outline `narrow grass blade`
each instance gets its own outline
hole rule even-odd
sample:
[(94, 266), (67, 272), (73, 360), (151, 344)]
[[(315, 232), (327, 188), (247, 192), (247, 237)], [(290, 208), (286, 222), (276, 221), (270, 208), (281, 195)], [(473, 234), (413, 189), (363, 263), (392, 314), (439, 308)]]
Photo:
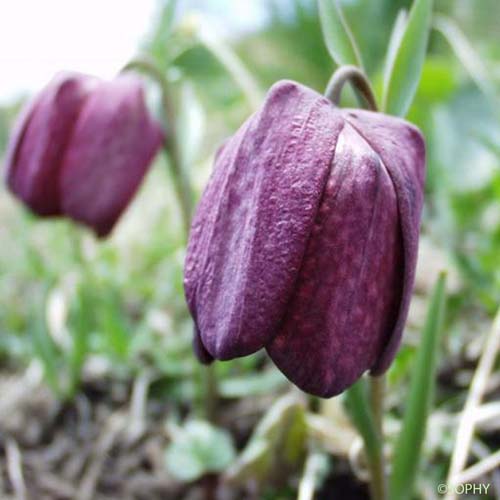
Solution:
[(197, 31), (197, 37), (201, 44), (214, 56), (233, 79), (236, 84), (240, 87), (249, 104), (253, 110), (257, 109), (261, 105), (262, 97), (261, 91), (257, 81), (238, 55), (233, 49), (230, 44), (226, 43), (219, 35), (216, 29), (208, 22), (205, 20), (199, 24)]
[(443, 15), (435, 15), (433, 23), (433, 27), (442, 34), (449, 44), (460, 62), (481, 91), (490, 99), (495, 100), (496, 91), (486, 68), (483, 64), (480, 57), (476, 52), (464, 34), (453, 20)]
[(74, 312), (71, 318), (70, 328), (72, 343), (68, 358), (69, 378), (69, 384), (67, 388), (67, 397), (70, 398), (74, 395), (81, 381), (81, 373), (89, 351), (89, 338), (92, 327), (90, 319), (92, 308), (89, 293), (81, 283), (76, 290)]
[(129, 353), (131, 336), (130, 333), (130, 327), (123, 311), (121, 310), (118, 298), (111, 296), (101, 300), (101, 306), (97, 317), (98, 323), (98, 327), (103, 336), (107, 349), (111, 355), (122, 361), (126, 359)]
[(365, 380), (361, 379), (346, 392), (346, 408), (350, 415), (351, 419), (360, 433), (363, 439), (366, 456), (370, 473), (370, 483), (371, 497), (378, 500), (386, 498), (386, 484), (383, 451), (383, 438), (377, 418), (382, 416), (377, 414), (375, 405), (371, 405)]
[(420, 345), (416, 357), (402, 429), (394, 450), (392, 474), (390, 481), (390, 493), (389, 498), (396, 500), (411, 499), (420, 459), (421, 452), (426, 430), (427, 421), (431, 406), (435, 386), (436, 372), (436, 362), (440, 342), (445, 305), (445, 289), (446, 277), (445, 273), (441, 273), (434, 288), (429, 307)]
[(384, 71), (383, 87), (384, 89), (388, 88), (395, 61), (408, 21), (408, 13), (406, 9), (401, 9), (398, 13), (391, 34), (389, 44), (387, 50)]
[(172, 47), (171, 39), (174, 28), (174, 26), (178, 4), (178, 0), (166, 0), (163, 4), (157, 17), (157, 22), (154, 30), (154, 34), (148, 45), (151, 54), (161, 67), (163, 68), (166, 61), (165, 54), (171, 55)]
[(32, 344), (33, 350), (35, 355), (39, 360), (43, 368), (45, 379), (51, 389), (56, 395), (61, 396), (61, 391), (59, 374), (61, 359), (57, 346), (49, 333), (47, 325), (45, 305), (45, 298), (40, 306), (36, 312), (33, 323), (31, 324)]
[(388, 65), (386, 69), (383, 104), (384, 111), (390, 114), (398, 116), (405, 116), (409, 109), (417, 89), (427, 49), (433, 2), (432, 0), (414, 0), (404, 32), (400, 33), (402, 22), (401, 18), (397, 23), (393, 35), (388, 56)]
[(318, 6), (323, 35), (326, 46), (331, 56), (337, 65), (355, 65), (362, 69), (363, 67), (361, 56), (353, 35), (348, 25), (337, 0), (318, 0)]
[(361, 379), (347, 390), (344, 395), (345, 401), (345, 405), (351, 419), (358, 431), (362, 436), (368, 460), (372, 462), (378, 455), (381, 451), (381, 445), (370, 406), (365, 379)]

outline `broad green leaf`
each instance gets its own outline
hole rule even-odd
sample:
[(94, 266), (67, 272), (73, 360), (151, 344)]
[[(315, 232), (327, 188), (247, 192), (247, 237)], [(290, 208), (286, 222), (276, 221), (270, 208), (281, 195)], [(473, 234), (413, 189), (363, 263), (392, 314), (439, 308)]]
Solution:
[(235, 451), (230, 434), (226, 431), (213, 426), (207, 422), (199, 420), (191, 420), (183, 427), (177, 428), (172, 437), (173, 439), (166, 451), (166, 465), (170, 473), (178, 479), (185, 481), (194, 481), (206, 474), (220, 472), (226, 469), (234, 461)]
[(304, 403), (295, 396), (289, 394), (279, 399), (268, 411), (259, 423), (245, 448), (226, 474), (226, 478), (233, 483), (241, 483), (251, 478), (263, 483), (268, 477), (274, 477), (284, 470), (298, 466), (305, 454), (307, 434)]
[(417, 89), (427, 49), (433, 1), (431, 0), (415, 0), (403, 31), (404, 15), (400, 14), (397, 19), (389, 48), (385, 77), (383, 104), (384, 111), (390, 114), (403, 117), (407, 114)]
[(323, 35), (326, 46), (331, 56), (337, 65), (354, 65), (363, 68), (363, 65), (359, 50), (357, 46), (353, 35), (348, 25), (337, 0), (318, 0), (319, 12)]
[(390, 497), (398, 500), (411, 499), (415, 480), (420, 462), (420, 457), (433, 396), (436, 379), (436, 364), (442, 330), (442, 326), (445, 306), (445, 291), (446, 277), (445, 273), (441, 273), (434, 288), (429, 307), (420, 345), (416, 356), (402, 428), (394, 450), (392, 474), (390, 481)]

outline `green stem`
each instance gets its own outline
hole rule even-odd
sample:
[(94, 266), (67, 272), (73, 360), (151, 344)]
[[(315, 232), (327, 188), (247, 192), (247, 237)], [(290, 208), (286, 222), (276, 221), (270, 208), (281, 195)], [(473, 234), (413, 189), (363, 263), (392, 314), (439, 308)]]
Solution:
[[(164, 117), (165, 135), (164, 150), (168, 157), (176, 193), (183, 218), (186, 240), (189, 233), (194, 207), (194, 197), (190, 181), (186, 173), (180, 153), (179, 142), (175, 126), (176, 120), (176, 115), (167, 78), (151, 59), (143, 57), (132, 60), (124, 67), (122, 71), (137, 71), (147, 74), (159, 85), (161, 91)], [(204, 391), (204, 409), (206, 418), (211, 421), (215, 420), (217, 410), (218, 386), (214, 365), (209, 365), (204, 367), (202, 375), (202, 384)]]
[(159, 86), (161, 91), (163, 110), (164, 116), (165, 138), (163, 147), (168, 158), (174, 184), (174, 186), (181, 210), (186, 236), (189, 232), (193, 210), (193, 194), (190, 182), (185, 171), (180, 153), (179, 142), (175, 126), (175, 109), (169, 87), (169, 83), (166, 77), (153, 61), (145, 57), (135, 59), (130, 62), (124, 67), (122, 71), (136, 71), (144, 73), (151, 77)]
[(202, 375), (203, 379), (202, 382), (204, 390), (204, 408), (205, 416), (208, 421), (215, 422), (217, 415), (218, 389), (218, 383), (214, 364), (204, 366), (202, 370)]

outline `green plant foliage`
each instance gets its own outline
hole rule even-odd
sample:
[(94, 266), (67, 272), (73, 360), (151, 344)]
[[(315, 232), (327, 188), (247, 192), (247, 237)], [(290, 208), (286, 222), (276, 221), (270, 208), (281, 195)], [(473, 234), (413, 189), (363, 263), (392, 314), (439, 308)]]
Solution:
[(294, 395), (286, 395), (274, 403), (259, 423), (245, 448), (231, 467), (227, 472), (227, 479), (234, 483), (240, 483), (252, 478), (262, 481), (282, 474), (286, 469), (290, 470), (297, 467), (304, 457), (306, 448), (306, 434), (305, 405)]
[(235, 398), (270, 393), (282, 387), (286, 384), (286, 379), (276, 368), (271, 368), (266, 371), (262, 371), (257, 373), (251, 373), (240, 376), (230, 375), (220, 382), (220, 392), (222, 396), (229, 398)]
[(361, 58), (360, 53), (353, 35), (342, 12), (339, 2), (336, 0), (318, 0), (321, 24), (326, 45), (333, 60), (339, 65), (344, 65), (351, 64), (362, 68), (363, 64)]
[(215, 427), (204, 421), (193, 420), (188, 422), (181, 428), (177, 427), (171, 431), (172, 441), (168, 447), (165, 455), (166, 465), (170, 473), (175, 477), (184, 481), (193, 481), (208, 473), (216, 473), (225, 470), (234, 459), (235, 453), (230, 434), (223, 430)]
[(446, 292), (446, 276), (443, 272), (439, 277), (430, 300), (429, 307), (420, 345), (416, 355), (415, 363), (410, 384), (410, 388), (403, 419), (403, 426), (397, 441), (392, 462), (393, 466), (390, 483), (390, 497), (398, 500), (411, 499), (417, 474), (421, 459), (421, 453), (436, 383), (436, 368), (443, 326)]
[(354, 424), (362, 437), (366, 452), (370, 460), (376, 460), (381, 451), (381, 443), (377, 431), (369, 402), (367, 385), (365, 379), (361, 379), (348, 389), (344, 395), (345, 406)]
[(93, 317), (87, 313), (95, 307), (92, 301), (92, 295), (87, 290), (84, 284), (79, 284), (76, 289), (75, 293), (73, 310), (70, 318), (69, 325), (71, 340), (71, 344), (68, 355), (69, 386), (67, 390), (69, 396), (73, 396), (80, 382), (82, 369), (89, 350), (89, 342), (90, 334), (93, 330)]
[(32, 337), (33, 354), (38, 359), (42, 366), (46, 380), (50, 387), (58, 396), (63, 397), (65, 391), (61, 385), (60, 373), (61, 361), (60, 353), (55, 342), (50, 335), (47, 327), (45, 305), (45, 301), (42, 299), (42, 306), (38, 308), (37, 314), (35, 314), (33, 324), (31, 329)]
[(432, 0), (415, 0), (406, 22), (406, 14), (400, 14), (396, 21), (389, 46), (387, 57), (384, 82), (383, 108), (387, 113), (398, 116), (405, 116), (409, 109), (418, 86), (427, 49), (432, 9), (433, 4)]

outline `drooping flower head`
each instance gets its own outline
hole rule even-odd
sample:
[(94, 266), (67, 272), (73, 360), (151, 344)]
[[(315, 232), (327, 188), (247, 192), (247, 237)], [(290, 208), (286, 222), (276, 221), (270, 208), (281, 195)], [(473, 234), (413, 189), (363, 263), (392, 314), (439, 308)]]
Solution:
[(216, 157), (214, 170), (197, 209), (192, 225), (185, 265), (185, 289), (187, 301), (196, 325), (195, 349), (201, 361), (224, 360), (247, 355), (264, 348), (282, 372), (294, 383), (307, 392), (327, 398), (340, 393), (368, 370), (378, 375), (388, 368), (398, 348), (407, 315), (414, 279), (423, 196), (425, 165), (424, 141), (418, 129), (403, 120), (373, 112), (338, 108), (320, 94), (294, 82), (282, 81), (272, 87), (261, 110), (251, 117), (221, 149)]
[(84, 74), (64, 73), (56, 76), (22, 111), (9, 144), (6, 160), (6, 180), (11, 191), (39, 216), (66, 216), (89, 226), (102, 238), (109, 233), (135, 193), (162, 142), (162, 132), (160, 126), (149, 114), (145, 104), (141, 81), (136, 76), (122, 75), (108, 82)]

